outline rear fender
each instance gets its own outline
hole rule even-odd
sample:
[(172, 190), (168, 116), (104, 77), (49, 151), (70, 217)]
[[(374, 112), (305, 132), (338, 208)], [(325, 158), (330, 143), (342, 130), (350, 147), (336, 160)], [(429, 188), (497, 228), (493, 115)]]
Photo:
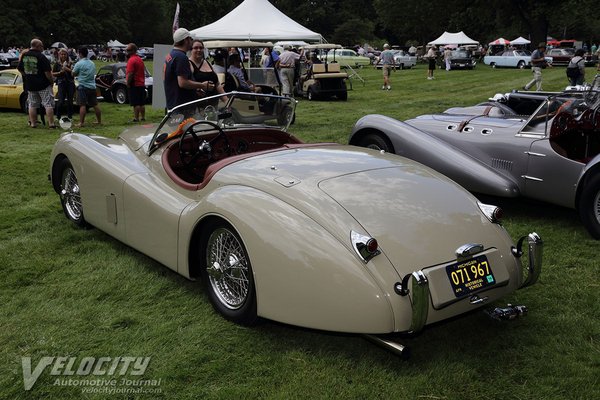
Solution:
[(356, 124), (351, 134), (349, 144), (354, 145), (361, 145), (362, 139), (369, 133), (377, 133), (391, 144), (396, 154), (409, 158), (428, 166), (452, 179), (470, 191), (502, 197), (516, 197), (520, 195), (517, 183), (508, 177), (497, 172), (490, 167), (455, 147), (431, 135), (408, 124), (382, 115), (369, 115), (360, 119)]
[[(350, 231), (347, 245), (342, 243), (311, 218), (277, 198), (256, 189), (242, 186), (226, 186), (215, 191), (193, 208), (188, 208), (181, 219), (180, 236), (192, 238), (186, 247), (180, 247), (180, 260), (189, 260), (192, 277), (199, 263), (195, 258), (198, 253), (198, 233), (210, 218), (220, 218), (230, 223), (239, 234), (248, 252), (254, 273), (257, 296), (257, 311), (259, 316), (285, 323), (311, 328), (335, 331), (370, 333), (393, 332), (395, 327), (394, 312), (390, 303), (390, 293), (399, 277), (385, 257), (379, 257), (365, 266), (350, 248)], [(406, 314), (410, 318), (410, 301), (394, 305), (397, 312)], [(389, 282), (385, 291), (381, 282)]]

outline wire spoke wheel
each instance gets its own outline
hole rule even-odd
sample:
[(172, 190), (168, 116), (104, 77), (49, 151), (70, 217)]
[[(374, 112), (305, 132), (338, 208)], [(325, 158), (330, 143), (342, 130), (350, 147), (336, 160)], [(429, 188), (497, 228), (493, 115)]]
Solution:
[(67, 217), (77, 223), (83, 222), (83, 210), (80, 193), (80, 188), (74, 171), (71, 165), (69, 163), (62, 171), (60, 190), (59, 194), (62, 202), (65, 213)]
[(251, 283), (249, 276), (250, 272), (249, 263), (246, 254), (242, 245), (234, 233), (226, 228), (217, 228), (208, 238), (206, 257), (208, 278), (213, 291), (220, 303), (231, 310), (236, 310), (241, 308), (246, 302), (249, 296)]

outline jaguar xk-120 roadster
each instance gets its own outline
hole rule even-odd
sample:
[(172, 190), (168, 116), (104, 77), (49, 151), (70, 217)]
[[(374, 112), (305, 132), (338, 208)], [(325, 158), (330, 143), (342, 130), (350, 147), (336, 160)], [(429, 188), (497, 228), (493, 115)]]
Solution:
[[(429, 168), (408, 159), (370, 149), (334, 144), (305, 144), (286, 131), (295, 113), (295, 100), (287, 97), (233, 92), (182, 105), (170, 110), (158, 126), (137, 126), (126, 130), (116, 139), (76, 133), (63, 133), (53, 149), (50, 168), (51, 180), (67, 217), (77, 225), (92, 225), (190, 279), (202, 279), (213, 307), (226, 318), (242, 324), (253, 324), (259, 317), (322, 330), (367, 334), (376, 341), (383, 334), (419, 331), (426, 325), (469, 312), (536, 281), (541, 271), (542, 241), (536, 233), (529, 233), (515, 244), (500, 223), (500, 209), (482, 203), (457, 184)], [(397, 343), (392, 346), (399, 353), (403, 347)]]
[(438, 114), (423, 115), (403, 122), (382, 115), (367, 115), (357, 122), (350, 137), (349, 143), (398, 154), (420, 162), (446, 175), (473, 192), (504, 197), (522, 196), (576, 209), (585, 227), (594, 238), (600, 239), (600, 75), (591, 86), (557, 93), (529, 92), (513, 92), (494, 96), (490, 101), (469, 107), (455, 107)]

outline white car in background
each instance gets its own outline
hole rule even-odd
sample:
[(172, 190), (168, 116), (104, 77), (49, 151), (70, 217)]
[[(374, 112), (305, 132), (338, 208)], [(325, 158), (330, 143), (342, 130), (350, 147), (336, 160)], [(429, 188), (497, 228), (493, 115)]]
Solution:
[[(522, 69), (527, 67), (531, 67), (531, 52), (526, 50), (508, 50), (496, 55), (486, 55), (483, 60), (484, 64), (489, 65), (493, 68), (500, 67), (509, 67)], [(546, 61), (551, 64), (553, 60), (552, 57), (545, 57)]]
[[(411, 56), (406, 52), (402, 50), (392, 50), (393, 54), (394, 52), (395, 69), (407, 69), (411, 68), (416, 65), (417, 60), (417, 56)], [(382, 61), (379, 56), (376, 60), (375, 66), (377, 69), (381, 69), (383, 65)]]
[(324, 59), (327, 63), (338, 62), (343, 67), (347, 66), (354, 67), (360, 67), (367, 66), (371, 64), (370, 57), (360, 56), (353, 50), (349, 49), (342, 48), (340, 49), (333, 49), (329, 51), (326, 55)]

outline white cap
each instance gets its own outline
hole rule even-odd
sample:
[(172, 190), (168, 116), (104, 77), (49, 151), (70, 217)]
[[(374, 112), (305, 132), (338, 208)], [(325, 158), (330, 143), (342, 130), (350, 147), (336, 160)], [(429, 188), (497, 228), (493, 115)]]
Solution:
[(188, 37), (192, 37), (192, 36), (188, 30), (184, 28), (178, 28), (173, 34), (173, 39), (174, 43), (177, 43), (182, 41)]
[(389, 48), (390, 47), (388, 43), (385, 43), (383, 46), (383, 48)]

